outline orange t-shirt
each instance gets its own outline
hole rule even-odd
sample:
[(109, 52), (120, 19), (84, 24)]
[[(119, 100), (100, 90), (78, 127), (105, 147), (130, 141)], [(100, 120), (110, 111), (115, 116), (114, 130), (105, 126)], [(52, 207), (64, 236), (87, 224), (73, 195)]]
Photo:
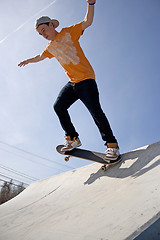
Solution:
[(65, 70), (65, 71), (71, 82), (77, 83), (86, 79), (95, 79), (95, 74), (93, 69), (89, 62), (85, 56), (83, 51), (78, 41), (80, 37), (83, 33), (81, 26), (81, 23), (78, 23), (78, 24), (68, 27), (62, 29), (57, 35), (54, 41), (49, 42), (49, 43), (46, 48), (43, 52), (42, 54), (47, 57), (51, 58), (55, 57), (60, 63)]

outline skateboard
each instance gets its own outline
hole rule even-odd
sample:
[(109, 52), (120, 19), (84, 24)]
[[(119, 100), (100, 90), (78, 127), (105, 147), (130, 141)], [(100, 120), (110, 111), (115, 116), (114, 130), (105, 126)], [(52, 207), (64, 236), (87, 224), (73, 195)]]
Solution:
[(80, 158), (86, 160), (88, 160), (102, 164), (104, 165), (100, 168), (104, 171), (106, 171), (108, 165), (112, 165), (116, 164), (122, 160), (120, 155), (116, 161), (110, 160), (104, 160), (104, 158), (106, 155), (107, 154), (92, 151), (79, 148), (76, 148), (70, 151), (62, 152), (61, 150), (64, 145), (58, 145), (56, 148), (57, 152), (61, 154), (67, 156), (64, 159), (66, 162), (69, 161), (70, 157), (75, 157)]

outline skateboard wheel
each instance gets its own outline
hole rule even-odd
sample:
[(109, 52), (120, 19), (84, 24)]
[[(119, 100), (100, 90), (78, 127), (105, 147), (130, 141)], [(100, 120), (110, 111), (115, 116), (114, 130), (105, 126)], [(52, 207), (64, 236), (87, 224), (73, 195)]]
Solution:
[(100, 168), (105, 172), (106, 170), (106, 166), (105, 165)]
[(66, 159), (65, 160), (66, 162), (70, 160), (68, 159), (71, 157), (68, 156), (64, 158)]

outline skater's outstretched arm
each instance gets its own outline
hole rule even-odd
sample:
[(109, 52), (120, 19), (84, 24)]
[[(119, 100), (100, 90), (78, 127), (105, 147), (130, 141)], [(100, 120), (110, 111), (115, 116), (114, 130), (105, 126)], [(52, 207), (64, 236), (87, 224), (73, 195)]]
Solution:
[(94, 12), (94, 5), (96, 1), (97, 0), (85, 0), (88, 2), (88, 6), (86, 15), (83, 21), (82, 22), (82, 30), (84, 30), (88, 27), (91, 26), (92, 22), (93, 22)]
[(46, 57), (44, 55), (40, 54), (32, 58), (27, 59), (19, 63), (18, 66), (21, 67), (26, 65), (30, 63), (33, 63), (41, 61), (45, 59)]

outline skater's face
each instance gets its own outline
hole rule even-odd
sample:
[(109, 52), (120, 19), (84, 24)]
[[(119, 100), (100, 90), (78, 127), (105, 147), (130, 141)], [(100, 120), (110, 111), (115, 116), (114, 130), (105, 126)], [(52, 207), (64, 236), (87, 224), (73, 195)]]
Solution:
[(37, 29), (36, 29), (38, 33), (44, 37), (45, 39), (50, 40), (51, 40), (51, 41), (55, 39), (55, 38), (58, 33), (55, 29), (52, 23), (49, 23), (49, 25), (45, 24), (39, 25)]

